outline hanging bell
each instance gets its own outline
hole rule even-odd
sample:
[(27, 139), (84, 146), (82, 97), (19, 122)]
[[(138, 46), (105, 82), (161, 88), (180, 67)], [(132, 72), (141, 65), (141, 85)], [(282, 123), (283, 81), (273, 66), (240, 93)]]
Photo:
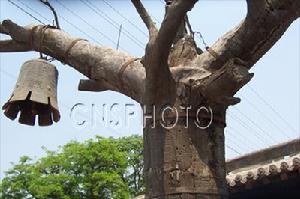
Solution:
[(20, 112), (19, 123), (34, 126), (36, 116), (38, 116), (38, 122), (40, 126), (48, 126), (53, 124), (53, 121), (58, 122), (60, 118), (57, 102), (57, 86), (58, 72), (54, 66), (45, 60), (41, 59), (33, 59), (26, 62), (22, 65), (18, 79), (16, 85), (12, 94), (10, 98), (6, 104), (2, 108), (6, 116), (12, 120), (15, 120)]

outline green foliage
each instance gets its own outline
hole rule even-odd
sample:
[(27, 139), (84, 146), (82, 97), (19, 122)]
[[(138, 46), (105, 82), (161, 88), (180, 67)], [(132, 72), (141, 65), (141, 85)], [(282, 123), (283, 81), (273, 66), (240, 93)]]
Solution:
[(117, 139), (97, 137), (95, 140), (89, 140), (83, 143), (71, 142), (60, 148), (59, 152), (47, 151), (47, 156), (42, 158), (34, 163), (30, 158), (25, 156), (21, 158), (19, 163), (13, 166), (13, 168), (7, 172), (5, 177), (0, 184), (1, 198), (6, 199), (80, 199), (96, 199), (103, 198), (126, 199), (144, 192), (144, 183), (142, 175), (143, 161), (143, 149), (142, 138), (139, 136), (132, 136)]
[(127, 180), (129, 188), (131, 194), (136, 196), (141, 194), (145, 192), (144, 184), (143, 171), (143, 141), (141, 137), (139, 136), (132, 136), (128, 137), (120, 138), (119, 150), (122, 151), (126, 151), (127, 155), (127, 167), (128, 169), (125, 177)]

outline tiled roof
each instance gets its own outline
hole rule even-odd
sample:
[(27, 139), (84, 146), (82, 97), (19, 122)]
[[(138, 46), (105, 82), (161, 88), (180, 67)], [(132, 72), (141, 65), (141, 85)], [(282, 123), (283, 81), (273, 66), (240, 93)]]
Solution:
[(300, 175), (300, 152), (295, 155), (289, 156), (285, 156), (280, 159), (274, 160), (269, 163), (254, 165), (248, 166), (250, 167), (240, 168), (232, 171), (228, 173), (226, 178), (230, 189), (243, 188), (250, 188), (254, 185), (258, 183), (266, 184), (270, 183), (275, 176), (282, 180), (287, 179), (291, 173), (297, 173), (297, 175)]
[[(251, 153), (234, 159), (226, 161), (226, 166), (227, 174), (226, 178), (229, 188), (230, 194), (236, 193), (240, 191), (248, 190), (255, 187), (268, 184), (274, 182), (278, 182), (286, 180), (290, 178), (300, 178), (300, 139), (296, 139), (294, 140)], [(136, 198), (137, 199), (144, 199), (145, 197), (143, 195)]]
[(242, 191), (244, 190), (271, 183), (275, 182), (274, 183), (289, 179), (289, 178), (300, 177), (300, 139), (296, 139), (291, 141), (277, 145), (255, 152), (237, 158), (226, 162), (226, 166), (227, 174), (226, 178), (229, 188), (230, 192)]

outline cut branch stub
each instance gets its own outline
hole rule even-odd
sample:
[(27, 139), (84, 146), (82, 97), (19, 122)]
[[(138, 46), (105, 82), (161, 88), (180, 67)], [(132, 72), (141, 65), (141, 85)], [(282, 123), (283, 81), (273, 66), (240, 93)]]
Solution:
[(35, 118), (38, 114), (38, 121), (40, 126), (47, 126), (52, 125), (53, 121), (58, 122), (60, 118), (57, 102), (57, 85), (58, 73), (55, 66), (42, 59), (34, 59), (28, 61), (23, 64), (21, 68), (19, 77), (16, 84), (15, 88), (10, 98), (7, 103), (3, 106), (4, 114), (12, 120), (16, 119), (19, 112), (20, 112), (19, 122), (22, 124), (31, 125), (33, 126), (35, 123)]
[(249, 73), (248, 70), (249, 70), (246, 66), (241, 64), (241, 62), (235, 59), (230, 59), (223, 67), (214, 73), (210, 76), (204, 79), (199, 81), (196, 83), (199, 87), (202, 94), (208, 99), (213, 102), (227, 106), (236, 104), (240, 102), (239, 98), (233, 97), (236, 92), (243, 86), (251, 80), (254, 75), (253, 73)]
[(81, 91), (89, 91), (98, 92), (110, 90), (113, 91), (118, 91), (118, 89), (104, 80), (93, 80), (83, 79), (79, 81), (78, 90)]

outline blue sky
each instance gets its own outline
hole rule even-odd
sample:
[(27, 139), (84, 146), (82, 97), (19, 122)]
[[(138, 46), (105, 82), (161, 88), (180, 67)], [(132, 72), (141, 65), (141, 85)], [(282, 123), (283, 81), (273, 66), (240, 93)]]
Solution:
[[(230, 158), (299, 137), (299, 89), (300, 62), (299, 57), (300, 30), (298, 21), (294, 22), (278, 43), (251, 69), (255, 74), (254, 79), (237, 94), (242, 98), (242, 102), (236, 106), (229, 108), (225, 133), (226, 137), (226, 158)], [(60, 110), (62, 117), (60, 122), (46, 128), (24, 126), (15, 121), (11, 121), (1, 114), (1, 179), (4, 172), (11, 167), (11, 162), (17, 162), (22, 155), (27, 155), (37, 158), (45, 154), (41, 148), (43, 146), (51, 150), (56, 150), (59, 145), (63, 145), (72, 140), (83, 141), (96, 135), (117, 137), (135, 134), (142, 134), (142, 127), (140, 119), (139, 105), (126, 96), (113, 92), (105, 92), (97, 93), (77, 91), (78, 82), (83, 76), (71, 68), (56, 61), (54, 63), (59, 71), (58, 97)], [(91, 0), (95, 11), (80, 1), (67, 0), (58, 2), (54, 0), (51, 1), (58, 13), (62, 29), (74, 36), (87, 39), (92, 42), (107, 46), (116, 47), (118, 32), (117, 28), (121, 23), (124, 29), (120, 43), (121, 49), (126, 51), (135, 56), (142, 56), (145, 50), (140, 46), (146, 43), (147, 39), (143, 32), (147, 32), (143, 24), (129, 0), (106, 0), (108, 4), (101, 0), (97, 1)], [(246, 14), (246, 2), (241, 0), (229, 1), (200, 1), (189, 14), (191, 23), (195, 31), (200, 31), (209, 45), (213, 44), (219, 37), (239, 23)], [(21, 64), (27, 60), (39, 57), (38, 53), (29, 52), (27, 53), (6, 53), (0, 54), (1, 62), (1, 90), (0, 97), (2, 105), (7, 101), (15, 85)], [(96, 124), (91, 124), (89, 118), (93, 103), (97, 112), (101, 113), (103, 106), (110, 107), (114, 102), (120, 105), (113, 110), (120, 116), (125, 116), (124, 104), (133, 104), (130, 109), (135, 112), (128, 125), (124, 127), (124, 120), (117, 126), (103, 124), (99, 116)], [(6, 0), (1, 0), (1, 20), (10, 19), (21, 25), (39, 23), (15, 7)], [(11, 0), (32, 14), (45, 23), (52, 20), (51, 12), (43, 5), (36, 0)], [(160, 0), (145, 0), (144, 4), (157, 22), (161, 22), (164, 12), (164, 6)], [(80, 109), (75, 117), (70, 117), (71, 109), (76, 103), (85, 103), (84, 108)], [(82, 127), (75, 124), (83, 119), (88, 120)], [(197, 39), (199, 46), (203, 47), (201, 40)], [(1, 39), (7, 38), (1, 34)], [(43, 16), (40, 16), (34, 12), (38, 12)], [(109, 22), (105, 21), (104, 15)]]

